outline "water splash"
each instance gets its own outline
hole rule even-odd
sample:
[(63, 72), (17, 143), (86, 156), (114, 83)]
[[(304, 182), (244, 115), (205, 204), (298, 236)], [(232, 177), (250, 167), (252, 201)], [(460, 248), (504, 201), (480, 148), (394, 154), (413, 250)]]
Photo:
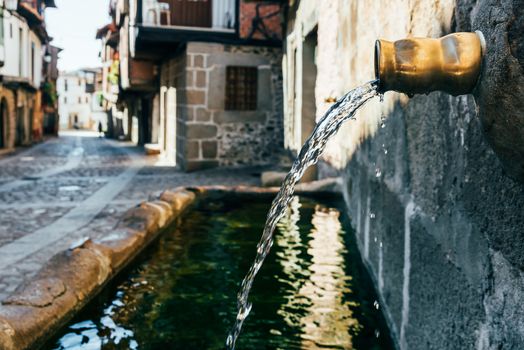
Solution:
[(240, 333), (242, 326), (250, 311), (252, 306), (248, 299), (254, 280), (273, 244), (273, 232), (278, 222), (286, 212), (288, 205), (292, 199), (295, 187), (307, 168), (318, 161), (329, 139), (334, 135), (345, 121), (355, 118), (356, 111), (369, 100), (377, 94), (377, 81), (371, 81), (349, 92), (345, 95), (330, 108), (316, 126), (313, 132), (302, 148), (290, 171), (283, 182), (281, 189), (272, 203), (261, 239), (257, 247), (257, 255), (241, 285), (238, 295), (237, 307), (238, 311), (235, 323), (227, 338), (226, 345), (228, 350), (234, 350), (236, 342)]

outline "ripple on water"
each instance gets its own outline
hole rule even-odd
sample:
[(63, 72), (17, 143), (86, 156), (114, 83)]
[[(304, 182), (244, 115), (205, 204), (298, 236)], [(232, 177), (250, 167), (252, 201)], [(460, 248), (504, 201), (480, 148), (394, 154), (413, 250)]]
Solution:
[[(196, 210), (189, 212), (145, 254), (126, 276), (109, 288), (96, 300), (52, 342), (48, 348), (66, 350), (104, 349), (224, 349), (224, 335), (232, 325), (230, 315), (236, 311), (235, 291), (239, 280), (249, 265), (270, 203), (266, 201), (244, 199), (240, 201), (233, 198), (218, 202), (210, 200), (203, 201)], [(251, 296), (253, 317), (246, 322), (244, 332), (238, 343), (239, 349), (307, 349), (312, 348), (333, 349), (389, 349), (389, 339), (379, 311), (372, 305), (377, 298), (362, 266), (350, 231), (345, 232), (345, 219), (331, 202), (323, 204), (304, 198), (293, 197), (291, 205), (278, 225), (273, 249), (262, 269)]]

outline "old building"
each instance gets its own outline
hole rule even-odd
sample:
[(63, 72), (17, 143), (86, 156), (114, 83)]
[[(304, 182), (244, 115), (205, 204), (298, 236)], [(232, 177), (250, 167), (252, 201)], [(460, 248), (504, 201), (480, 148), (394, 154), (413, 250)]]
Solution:
[(100, 121), (103, 125), (104, 129), (106, 128), (106, 114), (101, 104), (101, 77), (102, 73), (101, 69), (95, 68), (91, 69), (82, 69), (70, 72), (62, 72), (59, 77), (57, 83), (57, 89), (59, 97), (59, 105), (60, 129), (85, 129), (96, 130)]
[(6, 0), (0, 2), (0, 75), (1, 79), (0, 88), (0, 147), (9, 149), (18, 146), (30, 144), (41, 139), (43, 132), (43, 120), (44, 113), (42, 105), (41, 86), (43, 79), (43, 60), (46, 55), (45, 48), (50, 40), (45, 29), (44, 10), (48, 7), (54, 7), (54, 2), (50, 0)]
[[(522, 291), (524, 286), (522, 244), (524, 240), (524, 196), (522, 181), (522, 108), (524, 79), (522, 43), (522, 2), (506, 0), (498, 1), (418, 1), (298, 0), (288, 2), (284, 65), (285, 107), (285, 146), (296, 153), (321, 116), (338, 99), (352, 89), (375, 78), (373, 59), (376, 39), (397, 40), (409, 37), (437, 38), (452, 32), (481, 30), (487, 41), (482, 75), (473, 94), (454, 97), (441, 91), (411, 97), (393, 92), (386, 93), (383, 102), (377, 97), (360, 110), (355, 120), (347, 122), (328, 145), (318, 169), (318, 177), (340, 174), (344, 180), (343, 191), (363, 260), (368, 266), (380, 296), (380, 309), (384, 311), (399, 349), (501, 349), (520, 348), (524, 344)], [(521, 183), (514, 166), (520, 164)], [(497, 146), (503, 145), (506, 151), (501, 153)]]
[[(107, 115), (107, 125), (106, 136), (122, 140), (129, 139), (127, 114), (124, 114), (122, 108), (117, 107), (119, 88), (120, 65), (118, 48), (119, 36), (118, 30), (115, 23), (110, 23), (97, 31), (96, 38), (101, 40), (101, 50), (100, 55), (102, 62), (101, 87), (102, 95), (101, 103), (103, 108)], [(110, 14), (114, 14), (114, 4), (110, 5)]]
[(42, 106), (44, 115), (43, 118), (43, 131), (44, 135), (57, 135), (59, 127), (58, 98), (56, 87), (59, 74), (57, 63), (58, 65), (59, 54), (62, 50), (61, 48), (48, 44), (46, 47), (46, 51), (44, 56), (43, 81), (41, 89), (42, 89)]
[(128, 127), (132, 139), (139, 143), (152, 143), (157, 145), (167, 162), (175, 163), (188, 171), (222, 165), (269, 164), (282, 147), (281, 34), (280, 5), (278, 1), (255, 2), (240, 0), (158, 1), (140, 0), (114, 1), (113, 18), (118, 28), (120, 77), (119, 99), (128, 117)]

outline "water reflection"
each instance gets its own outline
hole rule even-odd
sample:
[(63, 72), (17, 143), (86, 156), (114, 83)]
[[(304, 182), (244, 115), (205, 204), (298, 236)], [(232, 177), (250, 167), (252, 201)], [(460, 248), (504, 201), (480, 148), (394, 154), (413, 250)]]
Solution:
[(138, 349), (138, 343), (133, 338), (134, 332), (116, 324), (113, 318), (116, 309), (125, 305), (122, 300), (124, 293), (120, 291), (116, 293), (116, 297), (108, 307), (103, 310), (103, 315), (95, 322), (90, 320), (79, 322), (69, 326), (69, 332), (58, 341), (57, 350), (67, 350), (71, 349), (86, 350), (97, 350), (102, 349), (104, 345), (113, 344), (120, 348), (134, 350)]
[(300, 211), (301, 205), (298, 197), (294, 196), (285, 215), (280, 221), (278, 225), (278, 233), (275, 237), (275, 243), (278, 249), (275, 249), (278, 262), (280, 263), (285, 278), (280, 278), (279, 282), (285, 283), (288, 286), (284, 298), (286, 302), (282, 304), (277, 312), (284, 320), (288, 326), (294, 327), (300, 324), (300, 316), (296, 311), (301, 309), (303, 305), (308, 303), (308, 298), (304, 298), (299, 293), (305, 277), (307, 277), (307, 262), (301, 253), (304, 246), (301, 238), (298, 223), (300, 219)]
[[(46, 349), (73, 350), (161, 350), (224, 350), (224, 335), (231, 326), (230, 316), (236, 309), (236, 299), (232, 291), (238, 289), (238, 282), (253, 259), (253, 251), (264, 223), (269, 202), (260, 200), (231, 201), (206, 201), (184, 216), (172, 231), (163, 235), (157, 244), (149, 250), (122, 281), (105, 291), (105, 295), (95, 301)], [(380, 323), (380, 313), (372, 306), (376, 296), (358, 268), (360, 261), (353, 243), (343, 231), (338, 211), (304, 198), (294, 197), (284, 219), (280, 221), (273, 251), (263, 269), (253, 291), (253, 316), (246, 322), (244, 335), (239, 340), (238, 349), (246, 350), (353, 349), (365, 350), (390, 349), (387, 342), (375, 335), (375, 329), (385, 330)]]
[(334, 209), (330, 209), (316, 205), (311, 222), (313, 226), (308, 236), (309, 240), (307, 249), (308, 259), (301, 257), (301, 249), (303, 245), (298, 228), (300, 202), (295, 196), (286, 215), (279, 225), (279, 233), (276, 238), (276, 243), (279, 247), (277, 255), (288, 280), (293, 288), (294, 292), (286, 297), (287, 302), (281, 306), (278, 312), (289, 326), (298, 326), (301, 330), (301, 348), (306, 349), (320, 348), (325, 349), (353, 349), (350, 330), (358, 331), (358, 321), (353, 317), (349, 301), (345, 297), (350, 291), (348, 285), (348, 278), (345, 273), (345, 260), (343, 255), (346, 251), (342, 237), (343, 232), (339, 218), (339, 212)]

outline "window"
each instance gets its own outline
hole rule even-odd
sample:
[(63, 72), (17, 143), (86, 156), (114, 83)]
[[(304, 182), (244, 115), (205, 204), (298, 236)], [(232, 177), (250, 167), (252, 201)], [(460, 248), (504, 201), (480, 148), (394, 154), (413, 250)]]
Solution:
[(19, 76), (22, 76), (24, 72), (23, 71), (23, 66), (24, 60), (23, 51), (25, 50), (21, 49), (24, 47), (23, 33), (23, 29), (21, 28), (19, 28), (19, 57), (18, 68)]
[(4, 9), (0, 8), (0, 45), (4, 46), (4, 15), (3, 10)]
[(64, 81), (64, 91), (68, 91), (68, 82), (66, 78)]
[(64, 96), (63, 100), (65, 105), (66, 103), (67, 105), (67, 97)]
[(81, 97), (78, 97), (78, 103), (81, 104), (82, 102)]
[(31, 44), (31, 75), (30, 73), (32, 83), (35, 83), (35, 44), (33, 41)]
[(235, 110), (240, 111), (253, 110), (257, 110), (257, 81), (258, 71), (257, 67), (230, 66), (226, 68), (226, 110)]

